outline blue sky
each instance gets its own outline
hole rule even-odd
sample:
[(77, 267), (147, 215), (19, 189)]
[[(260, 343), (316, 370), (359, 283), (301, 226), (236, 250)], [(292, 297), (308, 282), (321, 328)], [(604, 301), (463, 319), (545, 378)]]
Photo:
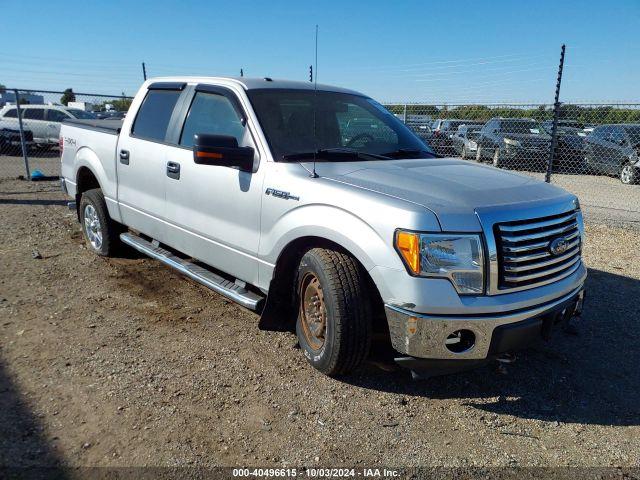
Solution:
[(71, 87), (80, 92), (134, 94), (142, 80), (140, 63), (145, 60), (149, 76), (186, 74), (237, 75), (242, 66), (246, 75), (307, 80), (309, 64), (313, 62), (315, 23), (319, 24), (318, 81), (357, 89), (382, 101), (487, 102), (552, 102), (560, 45), (567, 43), (566, 67), (562, 93), (563, 101), (640, 100), (640, 0), (526, 1), (378, 1), (240, 1), (225, 2), (201, 0), (165, 1), (79, 1), (31, 0), (27, 9), (22, 0), (3, 0), (3, 15), (14, 15), (17, 21), (4, 22), (0, 31), (0, 83), (10, 87), (56, 90)]

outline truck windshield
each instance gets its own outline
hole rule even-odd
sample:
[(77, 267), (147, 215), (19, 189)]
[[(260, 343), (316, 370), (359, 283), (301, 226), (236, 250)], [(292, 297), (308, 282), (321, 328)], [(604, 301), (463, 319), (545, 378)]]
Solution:
[(431, 148), (415, 135), (399, 120), (381, 105), (368, 97), (346, 93), (293, 89), (260, 89), (248, 91), (248, 95), (261, 125), (276, 161), (303, 161), (316, 155), (318, 161), (384, 160), (394, 158), (432, 158), (436, 156)]

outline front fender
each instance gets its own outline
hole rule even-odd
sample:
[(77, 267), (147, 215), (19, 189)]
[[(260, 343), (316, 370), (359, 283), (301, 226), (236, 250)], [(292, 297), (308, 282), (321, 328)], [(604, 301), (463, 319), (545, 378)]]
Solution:
[(280, 255), (291, 242), (306, 237), (317, 237), (328, 240), (340, 245), (349, 252), (369, 271), (379, 265), (387, 268), (404, 270), (403, 264), (393, 247), (393, 228), (380, 232), (365, 221), (352, 213), (338, 207), (324, 204), (306, 204), (288, 211), (277, 220), (269, 230), (263, 233), (260, 245), (260, 257), (263, 268), (260, 274), (260, 284), (268, 285), (272, 277), (275, 265)]

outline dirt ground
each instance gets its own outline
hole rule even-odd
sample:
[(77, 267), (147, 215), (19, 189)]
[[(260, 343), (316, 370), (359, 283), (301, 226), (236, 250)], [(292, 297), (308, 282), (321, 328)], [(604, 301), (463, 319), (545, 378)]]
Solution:
[(493, 364), (471, 372), (415, 382), (406, 371), (387, 372), (369, 364), (357, 374), (338, 380), (327, 378), (307, 365), (291, 333), (258, 331), (256, 316), (151, 260), (134, 255), (113, 259), (98, 258), (85, 248), (78, 225), (55, 182), (33, 183), (6, 179), (0, 182), (0, 466), (38, 465), (107, 466), (464, 466), (640, 466), (640, 337), (638, 333), (640, 287), (639, 230), (589, 223), (585, 257), (590, 270), (586, 308), (578, 337), (564, 334), (518, 355), (518, 361), (502, 370)]

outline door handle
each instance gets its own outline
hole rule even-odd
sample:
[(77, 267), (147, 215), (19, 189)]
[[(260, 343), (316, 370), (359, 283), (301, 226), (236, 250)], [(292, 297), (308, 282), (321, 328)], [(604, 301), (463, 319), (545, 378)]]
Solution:
[(130, 155), (128, 150), (120, 150), (119, 155), (120, 161), (122, 164), (129, 165), (129, 163)]
[(168, 177), (175, 179), (179, 179), (180, 177), (180, 164), (176, 162), (174, 162), (168, 161), (166, 167), (166, 173)]

